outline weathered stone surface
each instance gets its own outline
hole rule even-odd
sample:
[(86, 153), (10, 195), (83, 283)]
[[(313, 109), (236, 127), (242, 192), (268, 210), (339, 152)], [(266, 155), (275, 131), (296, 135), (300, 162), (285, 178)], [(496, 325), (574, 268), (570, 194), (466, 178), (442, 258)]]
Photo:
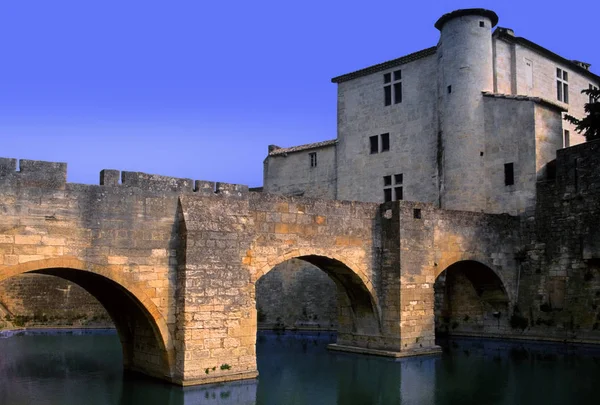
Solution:
[[(212, 193), (187, 186), (192, 182), (145, 175), (127, 185), (89, 186), (65, 183), (61, 186), (27, 175), (27, 182), (20, 181), (23, 173), (4, 170), (0, 183), (0, 282), (28, 273), (50, 274), (77, 284), (94, 296), (112, 318), (122, 340), (126, 366), (184, 385), (256, 377), (255, 339), (257, 326), (256, 285), (260, 278), (282, 263), (297, 258), (317, 267), (333, 280), (337, 290), (338, 348), (350, 347), (368, 353), (395, 353), (399, 356), (435, 351), (434, 290), (454, 290), (454, 300), (440, 306), (442, 321), (437, 324), (451, 333), (504, 336), (547, 337), (598, 340), (598, 234), (595, 228), (600, 211), (599, 141), (559, 151), (555, 178), (539, 184), (536, 211), (519, 217), (437, 209), (433, 204), (402, 201), (380, 204), (292, 197), (250, 192), (244, 186), (218, 185)], [(56, 165), (31, 163), (31, 167), (61, 168)]]

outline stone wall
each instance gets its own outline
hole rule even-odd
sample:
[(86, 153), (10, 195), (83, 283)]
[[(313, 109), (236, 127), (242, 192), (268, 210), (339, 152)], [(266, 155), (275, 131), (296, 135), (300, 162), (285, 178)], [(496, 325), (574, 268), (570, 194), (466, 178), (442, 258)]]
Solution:
[(519, 274), (520, 282), (518, 305), (515, 315), (515, 326), (522, 325), (525, 329), (515, 328), (520, 335), (551, 337), (562, 340), (600, 340), (600, 233), (597, 228), (600, 221), (600, 141), (594, 141), (557, 151), (556, 178), (538, 183), (538, 199), (535, 214), (522, 219), (523, 246), (519, 254), (520, 263)]
[[(289, 195), (299, 195), (307, 197), (330, 199), (336, 199), (336, 180), (337, 176), (336, 163), (336, 144), (327, 144), (329, 145), (313, 148), (300, 150), (288, 153), (269, 154), (264, 162), (263, 181), (263, 188), (265, 192)], [(311, 166), (311, 157), (312, 153), (316, 154), (316, 166)], [(277, 152), (276, 148), (273, 152)]]
[(318, 268), (303, 261), (295, 259), (291, 259), (276, 266), (269, 272), (258, 280), (256, 287), (256, 296), (259, 328), (268, 329), (337, 329), (337, 290), (335, 284), (328, 275)]
[(0, 283), (0, 306), (5, 310), (4, 319), (0, 316), (0, 329), (5, 328), (9, 329), (23, 327), (113, 327), (112, 320), (102, 305), (84, 289), (75, 284), (53, 276), (28, 274), (11, 278)]

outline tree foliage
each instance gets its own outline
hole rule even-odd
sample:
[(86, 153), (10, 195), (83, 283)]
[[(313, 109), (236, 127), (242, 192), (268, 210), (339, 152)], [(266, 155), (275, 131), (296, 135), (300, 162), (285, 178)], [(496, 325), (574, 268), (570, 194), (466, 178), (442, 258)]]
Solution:
[(590, 101), (584, 105), (586, 115), (583, 119), (578, 119), (570, 115), (565, 115), (564, 119), (576, 126), (575, 130), (579, 133), (583, 133), (587, 141), (590, 141), (600, 139), (600, 89), (585, 89), (580, 92), (586, 94), (590, 97)]

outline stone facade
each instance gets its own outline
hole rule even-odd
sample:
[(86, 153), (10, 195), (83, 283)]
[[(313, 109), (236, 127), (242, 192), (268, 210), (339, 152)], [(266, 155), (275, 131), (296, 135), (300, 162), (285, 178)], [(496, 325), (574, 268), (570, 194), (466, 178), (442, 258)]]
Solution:
[(33, 274), (27, 274), (7, 279), (0, 284), (0, 328), (12, 329), (23, 327), (44, 327), (109, 328), (113, 327), (112, 320), (101, 304), (82, 288), (78, 285), (57, 277)]
[[(441, 31), (437, 46), (331, 79), (338, 85), (338, 126), (336, 142), (270, 150), (265, 162), (264, 191), (284, 194), (301, 193), (326, 198), (375, 202), (398, 199), (433, 203), (441, 208), (493, 213), (521, 214), (535, 207), (536, 179), (542, 176), (546, 164), (554, 159), (555, 151), (565, 146), (565, 131), (569, 132), (569, 145), (580, 144), (584, 139), (562, 117), (565, 112), (578, 117), (583, 115), (588, 96), (579, 92), (591, 85), (600, 87), (600, 77), (588, 70), (588, 65), (568, 60), (501, 27), (492, 30), (498, 21), (497, 15), (488, 9), (459, 10), (445, 15), (434, 25)], [(328, 174), (317, 182), (307, 154), (309, 150), (318, 156)], [(505, 184), (505, 164), (513, 164), (514, 180)], [(568, 102), (557, 93), (559, 81), (563, 93), (567, 84)], [(381, 137), (386, 133), (390, 144), (383, 148)], [(371, 151), (371, 137), (378, 137), (378, 145)]]
[(336, 286), (329, 276), (317, 267), (296, 259), (291, 259), (276, 266), (257, 281), (256, 292), (258, 327), (262, 329), (311, 330), (336, 330), (338, 325), (337, 314), (337, 291)]
[[(264, 275), (267, 287), (271, 269), (293, 258), (315, 266), (330, 278), (337, 291), (337, 342), (332, 349), (399, 357), (435, 352), (434, 338), (433, 285), (437, 274), (457, 261), (478, 261), (497, 274), (510, 297), (514, 297), (514, 233), (519, 229), (516, 217), (446, 211), (425, 203), (395, 202), (380, 204), (315, 199), (251, 192), (244, 186), (173, 178), (132, 172), (102, 171), (100, 186), (66, 183), (66, 164), (21, 160), (19, 172), (15, 159), (0, 159), (0, 211), (0, 282), (28, 274), (53, 275), (77, 284), (96, 298), (113, 320), (123, 344), (125, 367), (185, 385), (256, 377), (255, 343), (258, 318), (256, 307), (256, 284)], [(296, 263), (291, 270), (296, 280), (304, 280)], [(306, 293), (316, 299), (317, 289)], [(35, 299), (28, 292), (20, 299)], [(37, 287), (52, 286), (47, 281)]]

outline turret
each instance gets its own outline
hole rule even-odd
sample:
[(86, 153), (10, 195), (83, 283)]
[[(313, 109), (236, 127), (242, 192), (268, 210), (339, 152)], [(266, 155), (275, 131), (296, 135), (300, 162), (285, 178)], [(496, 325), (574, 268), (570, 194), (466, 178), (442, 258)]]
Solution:
[(498, 17), (493, 11), (482, 9), (462, 9), (443, 15), (434, 25), (441, 33), (438, 48), (438, 69), (439, 119), (441, 158), (439, 162), (440, 168), (440, 204), (442, 208), (476, 211), (485, 210), (486, 198), (484, 180), (484, 111), (482, 91), (493, 91), (493, 62), (491, 29), (498, 23)]

